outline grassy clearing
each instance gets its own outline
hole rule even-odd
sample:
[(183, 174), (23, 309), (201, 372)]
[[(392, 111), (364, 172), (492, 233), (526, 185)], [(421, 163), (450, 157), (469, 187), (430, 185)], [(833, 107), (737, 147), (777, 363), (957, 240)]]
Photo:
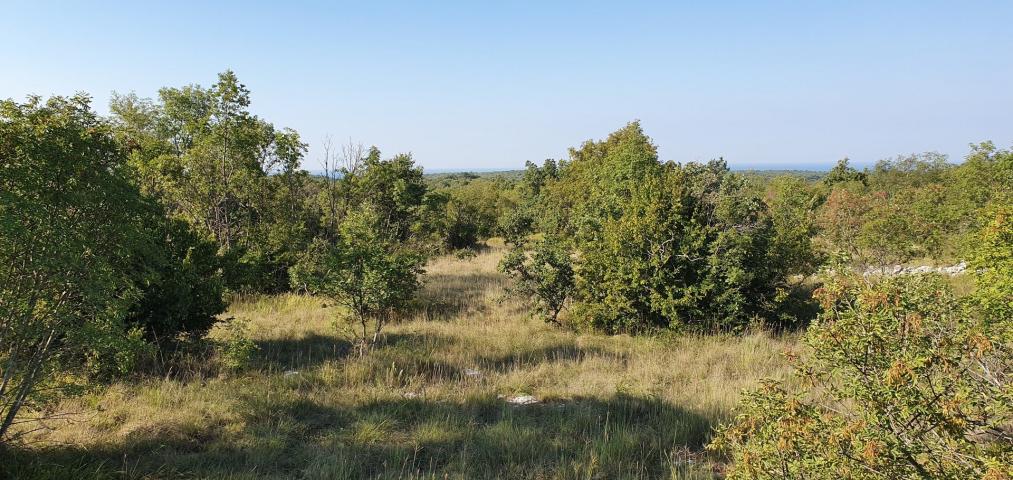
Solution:
[[(742, 337), (631, 338), (562, 331), (527, 318), (518, 303), (503, 298), (504, 278), (495, 271), (502, 250), (495, 247), (471, 259), (443, 258), (433, 261), (417, 313), (389, 327), (377, 348), (364, 359), (353, 355), (348, 338), (334, 324), (334, 311), (319, 299), (292, 295), (238, 300), (227, 315), (247, 319), (260, 350), (253, 368), (231, 377), (184, 381), (151, 378), (116, 384), (95, 394), (62, 404), (61, 411), (83, 412), (34, 436), (32, 447), (17, 454), (13, 475), (26, 478), (573, 478), (712, 478), (720, 469), (720, 461), (701, 451), (716, 423), (728, 418), (740, 392), (764, 377), (781, 378), (789, 371), (780, 353), (795, 342), (758, 333)], [(533, 394), (541, 403), (521, 406), (508, 404), (503, 397)]]

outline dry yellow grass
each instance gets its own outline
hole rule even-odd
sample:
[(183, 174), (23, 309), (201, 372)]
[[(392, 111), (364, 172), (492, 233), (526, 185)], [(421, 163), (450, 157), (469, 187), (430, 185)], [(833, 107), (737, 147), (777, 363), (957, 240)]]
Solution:
[[(760, 333), (743, 336), (699, 336), (660, 338), (612, 336), (565, 331), (528, 318), (519, 302), (504, 298), (505, 279), (495, 269), (503, 250), (495, 247), (471, 259), (441, 258), (431, 263), (419, 304), (407, 318), (388, 327), (376, 348), (362, 359), (351, 352), (349, 338), (335, 324), (334, 309), (320, 299), (294, 295), (238, 299), (227, 314), (250, 321), (250, 333), (260, 348), (252, 368), (229, 377), (182, 381), (151, 378), (116, 384), (92, 395), (63, 403), (62, 410), (83, 413), (34, 437), (35, 445), (22, 458), (21, 474), (113, 478), (711, 478), (720, 461), (701, 452), (714, 426), (729, 416), (742, 389), (754, 386), (761, 377), (783, 378), (789, 370), (781, 354), (793, 341)], [(539, 404), (512, 406), (503, 398), (523, 394), (535, 396)]]

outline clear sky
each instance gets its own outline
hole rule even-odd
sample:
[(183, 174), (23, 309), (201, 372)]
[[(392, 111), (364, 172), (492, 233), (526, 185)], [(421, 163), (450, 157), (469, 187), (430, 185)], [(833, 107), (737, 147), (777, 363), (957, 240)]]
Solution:
[(159, 87), (214, 83), (217, 73), (230, 67), (252, 91), (253, 111), (278, 126), (295, 127), (312, 146), (306, 168), (316, 168), (323, 137), (378, 145), (385, 154), (409, 151), (428, 169), (520, 168), (525, 160), (565, 157), (567, 148), (590, 138), (600, 138), (631, 120), (640, 119), (665, 160), (692, 161), (724, 156), (734, 168), (826, 167), (845, 155), (861, 166), (898, 154), (938, 150), (958, 162), (967, 151), (967, 144), (989, 139), (1006, 146), (1013, 144), (1013, 1), (583, 2), (317, 2), (279, 1), (61, 2), (0, 0), (0, 97), (90, 92), (104, 114), (112, 90), (154, 97)]

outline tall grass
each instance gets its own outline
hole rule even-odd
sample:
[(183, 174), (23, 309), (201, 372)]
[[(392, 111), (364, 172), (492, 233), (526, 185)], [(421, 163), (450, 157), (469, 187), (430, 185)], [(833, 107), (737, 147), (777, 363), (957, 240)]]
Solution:
[[(505, 278), (495, 271), (502, 249), (493, 248), (470, 259), (447, 257), (432, 261), (419, 302), (405, 318), (389, 326), (376, 348), (363, 358), (350, 354), (350, 338), (336, 324), (337, 311), (323, 299), (294, 295), (237, 299), (226, 315), (247, 320), (259, 349), (252, 368), (237, 374), (200, 380), (142, 378), (117, 384), (60, 406), (63, 411), (84, 412), (32, 436), (33, 445), (13, 453), (6, 472), (18, 478), (609, 478), (713, 478), (722, 463), (702, 451), (716, 423), (729, 417), (741, 391), (764, 377), (782, 378), (789, 371), (780, 353), (793, 345), (793, 340), (765, 335), (656, 338), (599, 335), (564, 331), (528, 318), (519, 302), (504, 297)], [(533, 405), (513, 405), (505, 400), (524, 393), (540, 400)]]

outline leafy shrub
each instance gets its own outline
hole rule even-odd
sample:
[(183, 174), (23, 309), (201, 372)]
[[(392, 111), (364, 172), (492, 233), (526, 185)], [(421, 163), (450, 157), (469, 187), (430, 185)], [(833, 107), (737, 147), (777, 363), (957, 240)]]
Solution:
[(813, 241), (818, 231), (816, 211), (824, 198), (800, 177), (785, 176), (776, 178), (771, 182), (765, 199), (771, 220), (774, 233), (771, 243), (771, 258), (777, 262), (777, 267), (790, 275), (807, 276), (817, 272), (824, 262), (823, 256)]
[(863, 172), (858, 171), (849, 165), (849, 159), (845, 158), (838, 161), (836, 165), (832, 168), (822, 180), (825, 185), (830, 186), (842, 183), (856, 182), (865, 185), (868, 183), (867, 174)]
[(975, 299), (980, 307), (995, 324), (1008, 325), (1013, 332), (1013, 303), (1013, 204), (999, 203), (987, 209), (984, 218), (989, 218), (977, 238), (971, 258), (972, 267), (978, 272)]
[(153, 219), (149, 234), (151, 238), (142, 249), (137, 249), (136, 256), (143, 259), (135, 276), (142, 293), (136, 304), (132, 306), (126, 320), (128, 324), (140, 329), (146, 339), (163, 345), (175, 341), (180, 334), (201, 338), (211, 328), (225, 308), (223, 270), (221, 266), (224, 260), (217, 254), (218, 247), (212, 242), (198, 237), (183, 220), (165, 219), (159, 209), (152, 213)]
[(214, 341), (214, 350), (219, 366), (226, 371), (233, 371), (240, 370), (248, 366), (259, 348), (248, 335), (249, 328), (247, 320), (231, 318), (222, 323), (223, 335)]
[(853, 278), (830, 282), (818, 294), (826, 310), (805, 335), (807, 351), (796, 367), (797, 390), (773, 381), (746, 395), (737, 420), (721, 428), (711, 448), (728, 452), (734, 463), (728, 474), (731, 479), (840, 478), (978, 478), (1005, 479), (1013, 475), (1013, 388), (1009, 376), (1013, 363), (1010, 318), (1003, 319), (1003, 328), (991, 328), (982, 312), (955, 297), (943, 280), (934, 276), (895, 277), (871, 286)]
[(443, 243), (445, 247), (451, 250), (474, 248), (478, 243), (481, 236), (487, 236), (489, 232), (482, 232), (477, 208), (473, 205), (453, 200), (449, 200), (446, 205), (445, 218), (447, 225)]
[(548, 322), (559, 323), (558, 317), (569, 301), (575, 289), (574, 274), (570, 250), (558, 239), (551, 236), (534, 244), (529, 255), (525, 245), (520, 245), (514, 248), (504, 257), (499, 266), (500, 270), (515, 280), (511, 293), (527, 300), (533, 307), (538, 316)]
[(990, 204), (1009, 202), (1009, 192), (1013, 185), (1013, 152), (996, 148), (990, 141), (974, 146), (962, 165), (947, 164), (945, 156), (933, 153), (904, 156), (879, 162), (872, 170), (861, 173), (842, 163), (823, 179), (822, 188), (826, 190), (827, 200), (819, 210), (820, 242), (826, 253), (847, 253), (856, 264), (883, 265), (927, 258), (947, 262), (960, 258), (967, 259), (968, 250), (973, 250), (973, 237), (982, 226), (980, 213)]
[(376, 341), (385, 322), (392, 313), (404, 307), (419, 288), (419, 277), (423, 272), (425, 257), (417, 251), (389, 237), (385, 219), (378, 216), (376, 212), (369, 209), (349, 215), (340, 226), (337, 238), (333, 242), (321, 239), (315, 241), (291, 271), (293, 286), (331, 298), (344, 308), (345, 319), (352, 325), (358, 341), (360, 356), (371, 345), (369, 327), (373, 324), (372, 341)]
[(5, 439), (20, 410), (38, 410), (73, 388), (81, 376), (127, 369), (138, 339), (124, 322), (125, 314), (141, 293), (134, 281), (133, 251), (146, 239), (141, 224), (145, 214), (139, 194), (121, 174), (123, 159), (106, 125), (90, 109), (88, 97), (81, 95), (70, 98), (54, 97), (44, 102), (36, 96), (22, 104), (0, 100), (0, 280), (0, 443)]
[(766, 204), (748, 188), (743, 177), (730, 172), (723, 161), (684, 164), (659, 163), (655, 146), (635, 122), (599, 142), (589, 142), (571, 152), (571, 161), (562, 165), (558, 180), (542, 187), (543, 210), (566, 212), (556, 234), (573, 238), (575, 282), (573, 316), (591, 327), (608, 332), (638, 332), (661, 328), (705, 331), (742, 329), (758, 316), (772, 316), (785, 298), (790, 271), (777, 258), (788, 254), (785, 243), (775, 245), (776, 232)]
[(503, 234), (505, 243), (513, 245), (522, 245), (526, 240), (527, 236), (533, 232), (534, 223), (535, 219), (529, 208), (519, 208), (512, 211), (501, 218), (499, 222), (499, 230)]

